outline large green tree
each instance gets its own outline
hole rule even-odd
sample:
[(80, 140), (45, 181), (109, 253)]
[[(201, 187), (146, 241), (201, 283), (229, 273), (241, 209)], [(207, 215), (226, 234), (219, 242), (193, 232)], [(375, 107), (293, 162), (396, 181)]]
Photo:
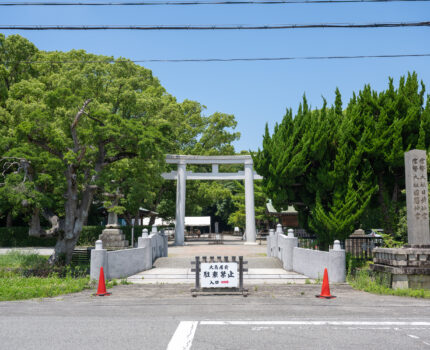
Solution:
[(103, 194), (120, 191), (124, 196), (115, 210), (124, 212), (133, 218), (140, 206), (170, 211), (168, 203), (175, 194), (174, 184), (163, 181), (159, 174), (165, 170), (164, 153), (180, 153), (233, 152), (230, 142), (239, 136), (226, 129), (235, 126), (234, 116), (219, 113), (206, 117), (202, 115), (203, 106), (196, 102), (186, 100), (180, 103), (164, 89), (150, 71), (125, 59), (113, 60), (109, 57), (89, 54), (78, 49), (68, 52), (42, 52), (21, 36), (0, 37), (0, 128), (2, 135), (0, 142), (2, 177), (0, 181), (1, 211), (19, 210), (28, 216), (30, 221), (29, 235), (40, 237), (58, 236), (55, 252), (49, 260), (56, 263), (63, 255), (68, 263), (95, 197), (100, 202), (108, 198)]
[(335, 104), (329, 108), (324, 104), (321, 109), (310, 110), (305, 97), (295, 117), (289, 109), (282, 122), (275, 126), (272, 136), (266, 126), (262, 149), (254, 155), (255, 166), (259, 174), (264, 176), (264, 187), (276, 206), (281, 207), (292, 203), (299, 210), (300, 220), (303, 226), (317, 234), (323, 246), (331, 244), (334, 239), (344, 239), (374, 210), (380, 215), (372, 224), (382, 225), (386, 232), (392, 232), (396, 227), (398, 219), (397, 213), (405, 204), (401, 193), (404, 188), (404, 173), (403, 156), (405, 151), (415, 148), (428, 150), (430, 143), (430, 99), (424, 100), (424, 85), (418, 83), (416, 73), (400, 78), (399, 87), (395, 90), (392, 78), (389, 82), (388, 89), (379, 93), (367, 86), (350, 100), (347, 107), (343, 110), (340, 92), (336, 90)]

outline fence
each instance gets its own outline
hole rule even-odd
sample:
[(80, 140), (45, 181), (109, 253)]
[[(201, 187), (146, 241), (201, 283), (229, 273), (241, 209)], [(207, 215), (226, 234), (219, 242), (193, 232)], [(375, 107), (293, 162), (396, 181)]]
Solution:
[(98, 281), (100, 269), (103, 266), (106, 279), (121, 278), (125, 278), (142, 271), (147, 270), (152, 268), (152, 263), (159, 257), (167, 257), (168, 253), (168, 249), (167, 236), (161, 233), (152, 233), (148, 236), (147, 230), (144, 230), (142, 237), (138, 237), (138, 248), (126, 249), (114, 251), (108, 251), (102, 247), (102, 241), (97, 241), (95, 249), (91, 250), (90, 278)]
[[(348, 239), (340, 241), (341, 247), (343, 249), (353, 257), (353, 258), (363, 260), (372, 260), (372, 252), (374, 248), (383, 246), (383, 242), (382, 238), (378, 237), (356, 236), (350, 236)], [(301, 233), (297, 234), (295, 230), (294, 234), (298, 239), (298, 247), (303, 248), (315, 250), (319, 250), (317, 237), (307, 233)]]
[(298, 238), (294, 236), (293, 231), (289, 229), (288, 236), (283, 234), (280, 224), (275, 233), (273, 230), (268, 238), (267, 253), (268, 256), (276, 257), (282, 261), (283, 267), (287, 270), (294, 271), (305, 275), (311, 278), (321, 278), (326, 267), (329, 273), (329, 280), (333, 282), (344, 282), (346, 275), (345, 250), (341, 249), (339, 242), (335, 241), (334, 247), (327, 252), (302, 248), (298, 248)]
[(377, 247), (381, 247), (383, 242), (381, 238), (377, 237), (368, 237), (352, 236), (340, 243), (344, 245), (346, 253), (348, 253), (353, 257), (357, 259), (364, 260), (372, 260), (372, 253), (373, 249)]

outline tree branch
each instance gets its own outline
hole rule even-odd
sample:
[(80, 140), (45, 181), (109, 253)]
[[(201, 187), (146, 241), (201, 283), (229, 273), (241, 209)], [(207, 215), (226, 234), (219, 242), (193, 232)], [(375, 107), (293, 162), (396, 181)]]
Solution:
[(35, 208), (32, 215), (30, 227), (29, 231), (29, 235), (35, 237), (53, 237), (58, 235), (59, 231), (63, 229), (63, 221), (56, 215), (46, 209), (42, 209), (42, 215), (51, 223), (51, 228), (47, 230), (42, 229), (40, 226), (40, 208)]
[(101, 126), (105, 126), (105, 124), (100, 120), (90, 115), (86, 112), (84, 112), (85, 115), (92, 120), (98, 122)]
[(71, 131), (72, 137), (74, 144), (74, 149), (75, 153), (78, 152), (79, 148), (79, 141), (77, 137), (76, 127), (81, 117), (85, 112), (85, 109), (87, 106), (91, 101), (91, 99), (87, 99), (84, 103), (82, 107), (77, 113), (71, 126)]
[(84, 157), (86, 153), (86, 147), (83, 147), (82, 146), (81, 151), (77, 159), (77, 163), (79, 164), (82, 160)]
[(31, 135), (27, 135), (28, 141), (38, 146), (52, 154), (63, 160), (64, 157), (62, 153), (58, 151), (53, 149), (46, 144), (48, 142), (45, 140), (38, 140), (34, 139)]
[(117, 154), (117, 155), (105, 158), (104, 163), (104, 165), (110, 164), (122, 159), (127, 158), (132, 158), (137, 157), (137, 153), (131, 152), (121, 152)]
[[(4, 160), (16, 160), (14, 161), (6, 161), (3, 165), (3, 170), (1, 174), (3, 178), (5, 177), (7, 172), (13, 167), (16, 166), (17, 170), (13, 173), (18, 173), (22, 170), (24, 174), (24, 178), (22, 182), (26, 181), (27, 177), (30, 177), (30, 161), (24, 158), (12, 157), (2, 157), (1, 159), (0, 157), (0, 162)], [(5, 185), (5, 183), (0, 183), (0, 186)]]

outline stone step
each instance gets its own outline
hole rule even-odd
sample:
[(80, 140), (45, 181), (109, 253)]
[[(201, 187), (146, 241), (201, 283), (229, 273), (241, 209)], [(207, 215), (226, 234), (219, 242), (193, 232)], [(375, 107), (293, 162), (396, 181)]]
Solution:
[(126, 241), (111, 241), (103, 242), (103, 247), (106, 249), (123, 249), (129, 247), (129, 243), (128, 240), (124, 240)]
[[(273, 284), (297, 284), (314, 283), (315, 281), (311, 279), (299, 279), (295, 278), (289, 279), (278, 279), (244, 279), (244, 286), (250, 285)], [(184, 284), (195, 285), (195, 279), (186, 279), (176, 278), (164, 279), (160, 278), (158, 279), (148, 279), (144, 278), (136, 279), (132, 279), (128, 278), (127, 281), (134, 284)]]
[[(129, 277), (127, 280), (132, 283), (140, 284), (153, 283), (195, 283), (195, 272), (191, 272), (191, 268), (153, 268), (153, 269), (145, 271)], [(263, 268), (261, 269), (249, 269), (249, 271), (244, 273), (244, 282), (254, 284), (264, 283), (268, 284), (279, 283), (306, 283), (306, 280), (313, 281), (306, 276), (298, 274), (292, 271), (287, 271), (283, 269), (274, 268), (274, 269)]]
[(109, 241), (113, 241), (111, 242), (118, 241), (124, 241), (125, 239), (125, 235), (123, 234), (103, 234), (99, 236), (99, 239)]

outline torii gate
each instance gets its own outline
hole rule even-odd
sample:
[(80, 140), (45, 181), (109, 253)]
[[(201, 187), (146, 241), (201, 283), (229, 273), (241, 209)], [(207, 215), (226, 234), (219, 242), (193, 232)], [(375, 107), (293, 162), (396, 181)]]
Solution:
[[(184, 155), (166, 155), (166, 163), (178, 165), (177, 171), (162, 174), (163, 178), (169, 180), (177, 180), (176, 209), (175, 245), (184, 245), (184, 233), (186, 180), (244, 180), (245, 184), (246, 234), (246, 244), (256, 244), (255, 212), (254, 203), (254, 188), (253, 183), (254, 179), (262, 179), (262, 177), (253, 171), (253, 161), (251, 155), (229, 156), (206, 156)], [(186, 164), (212, 164), (212, 172), (208, 173), (194, 173), (190, 171), (186, 171)], [(236, 173), (219, 173), (219, 164), (244, 164), (244, 171), (240, 171)]]

